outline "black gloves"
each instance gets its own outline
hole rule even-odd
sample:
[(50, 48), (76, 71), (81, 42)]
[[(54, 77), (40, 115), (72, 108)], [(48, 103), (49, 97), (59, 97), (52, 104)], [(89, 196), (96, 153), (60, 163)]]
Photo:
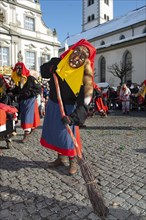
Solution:
[(59, 58), (55, 57), (53, 58), (48, 62), (43, 64), (40, 68), (40, 70), (42, 78), (50, 79), (48, 78), (52, 77), (52, 74), (56, 72), (57, 67), (58, 63), (62, 60)]
[(27, 99), (31, 97), (31, 91), (28, 91), (22, 94), (18, 95), (18, 99), (21, 100)]
[(87, 117), (88, 113), (88, 107), (85, 105), (79, 105), (81, 106), (77, 106), (77, 107), (73, 113), (68, 116), (65, 116), (61, 119), (63, 123), (63, 124), (67, 125), (66, 124), (79, 126), (83, 124), (84, 124), (85, 121)]
[(64, 116), (61, 120), (64, 125), (68, 125), (66, 124), (71, 125), (72, 124), (71, 119), (69, 116)]

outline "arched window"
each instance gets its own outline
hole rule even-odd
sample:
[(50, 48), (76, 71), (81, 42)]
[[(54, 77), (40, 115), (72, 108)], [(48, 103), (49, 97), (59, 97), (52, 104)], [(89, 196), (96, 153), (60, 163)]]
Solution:
[(146, 26), (143, 30), (142, 34), (143, 32), (143, 34), (146, 33)]
[(122, 34), (119, 39), (120, 40), (125, 39), (125, 36)]
[(90, 22), (90, 16), (88, 16), (87, 21), (88, 22)]
[(106, 80), (106, 73), (105, 75), (106, 71), (105, 73), (106, 69), (106, 61), (104, 57), (102, 57), (100, 63), (100, 82), (105, 82)]
[(94, 0), (88, 0), (88, 6), (92, 5), (93, 3), (94, 5)]
[(92, 21), (93, 20), (95, 19), (95, 15), (93, 13), (91, 17), (92, 17)]
[(123, 58), (124, 58), (123, 61), (124, 61), (124, 65), (128, 67), (130, 70), (128, 71), (127, 72), (125, 76), (125, 82), (130, 81), (132, 81), (132, 54), (128, 51), (126, 51)]
[(100, 45), (105, 45), (105, 42), (103, 41), (101, 41)]

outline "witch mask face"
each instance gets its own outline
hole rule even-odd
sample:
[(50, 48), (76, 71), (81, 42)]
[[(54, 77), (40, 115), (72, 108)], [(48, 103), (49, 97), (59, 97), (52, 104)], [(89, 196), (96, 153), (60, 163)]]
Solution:
[(17, 75), (20, 76), (22, 75), (22, 66), (21, 65), (17, 65), (16, 68)]
[(81, 66), (85, 63), (85, 61), (89, 56), (89, 50), (84, 46), (77, 46), (74, 50), (72, 54), (70, 55), (69, 59), (69, 63), (70, 67), (75, 68), (77, 68)]

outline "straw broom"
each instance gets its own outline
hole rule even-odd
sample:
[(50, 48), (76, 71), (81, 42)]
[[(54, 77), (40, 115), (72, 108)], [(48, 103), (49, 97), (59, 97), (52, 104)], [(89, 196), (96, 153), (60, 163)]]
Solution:
[[(92, 174), (91, 169), (89, 165), (88, 161), (86, 161), (84, 156), (81, 152), (78, 146), (78, 144), (71, 129), (69, 125), (67, 125), (69, 124), (65, 125), (67, 130), (71, 137), (73, 141), (77, 154), (77, 161), (80, 167), (81, 172), (84, 180), (86, 184), (88, 195), (94, 211), (95, 213), (96, 214), (104, 220), (107, 215), (108, 215), (109, 211), (107, 207), (105, 205), (103, 200), (102, 195), (93, 175)], [(59, 86), (58, 79), (55, 73), (53, 75), (56, 89), (58, 102), (59, 104), (61, 115), (63, 118), (65, 115), (64, 107), (63, 105)]]

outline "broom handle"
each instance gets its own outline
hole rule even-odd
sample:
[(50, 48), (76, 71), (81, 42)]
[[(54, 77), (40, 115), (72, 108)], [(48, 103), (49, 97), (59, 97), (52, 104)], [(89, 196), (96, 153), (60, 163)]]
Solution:
[[(57, 96), (58, 101), (59, 105), (62, 118), (65, 116), (65, 113), (63, 104), (61, 96), (60, 87), (58, 81), (57, 75), (54, 73), (53, 72), (53, 76), (55, 84)], [(73, 133), (69, 125), (67, 124), (65, 125), (67, 130), (73, 141), (75, 147), (76, 153), (77, 151), (77, 155), (80, 159), (82, 158), (82, 154), (78, 145), (76, 138), (75, 138)]]

